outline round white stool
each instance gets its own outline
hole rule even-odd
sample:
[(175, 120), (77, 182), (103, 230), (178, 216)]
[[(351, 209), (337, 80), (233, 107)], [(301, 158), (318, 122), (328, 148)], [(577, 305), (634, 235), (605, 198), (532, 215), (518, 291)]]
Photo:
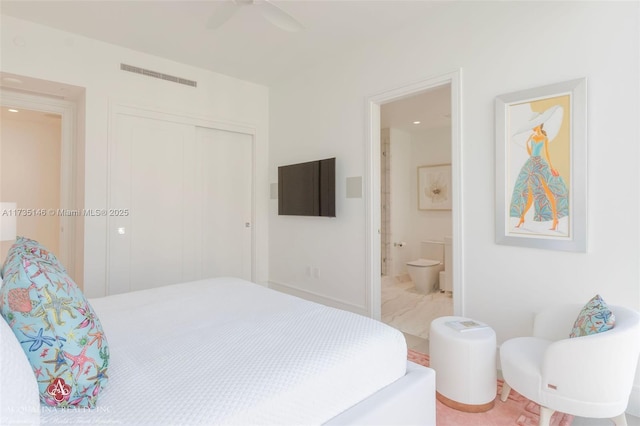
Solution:
[(475, 321), (468, 318), (449, 316), (434, 319), (430, 326), (429, 347), (430, 365), (436, 372), (436, 395), (438, 400), (449, 407), (466, 412), (483, 412), (493, 408), (497, 392), (496, 353), (496, 335), (494, 330), (487, 326), (459, 331), (449, 326), (446, 322), (461, 321)]

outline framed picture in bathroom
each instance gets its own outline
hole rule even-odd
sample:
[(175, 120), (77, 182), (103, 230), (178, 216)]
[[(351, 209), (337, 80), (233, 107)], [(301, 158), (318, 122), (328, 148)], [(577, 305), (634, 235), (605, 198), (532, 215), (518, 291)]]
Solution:
[(451, 168), (451, 164), (440, 164), (436, 165), (427, 165), (418, 167), (418, 210), (451, 210), (452, 206), (452, 201)]
[(495, 108), (496, 196), (496, 243), (545, 249), (585, 252), (587, 248), (587, 206), (586, 201), (587, 181), (586, 94), (586, 78), (580, 78), (537, 88), (501, 95), (496, 98)]

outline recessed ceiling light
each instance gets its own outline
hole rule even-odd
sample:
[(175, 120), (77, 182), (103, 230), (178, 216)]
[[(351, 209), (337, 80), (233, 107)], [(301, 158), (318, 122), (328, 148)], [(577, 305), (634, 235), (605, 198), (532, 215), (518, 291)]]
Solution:
[(19, 112), (19, 110), (10, 108), (11, 109), (8, 109), (9, 112), (13, 112), (15, 113)]
[(421, 123), (420, 121), (414, 121), (413, 124), (417, 125)]

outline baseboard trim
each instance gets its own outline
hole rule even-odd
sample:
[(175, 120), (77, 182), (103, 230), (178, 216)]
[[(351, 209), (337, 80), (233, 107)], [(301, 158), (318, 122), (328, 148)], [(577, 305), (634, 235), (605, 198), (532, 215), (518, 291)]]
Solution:
[(273, 281), (268, 281), (268, 287), (275, 290), (312, 301), (317, 303), (352, 312), (366, 316), (369, 316), (369, 314), (364, 306), (355, 305), (335, 298), (325, 296), (306, 290), (298, 288), (292, 285)]

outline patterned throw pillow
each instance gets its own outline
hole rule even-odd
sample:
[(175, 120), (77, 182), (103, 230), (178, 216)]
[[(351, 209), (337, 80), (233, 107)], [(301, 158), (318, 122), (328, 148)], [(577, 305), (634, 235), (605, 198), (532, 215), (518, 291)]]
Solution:
[(614, 328), (615, 316), (601, 297), (600, 295), (596, 295), (584, 306), (574, 324), (570, 336), (571, 338), (584, 336), (603, 332)]
[(57, 266), (60, 270), (65, 271), (65, 269), (56, 256), (37, 241), (19, 235), (9, 251), (3, 267), (0, 276), (4, 277), (6, 270), (12, 266), (15, 268), (20, 264), (20, 259), (25, 255), (32, 255), (39, 258), (47, 260)]
[[(53, 256), (45, 248), (46, 255), (42, 258), (37, 255), (40, 249), (33, 251), (34, 245), (29, 243), (15, 245), (10, 250), (4, 270), (3, 284), (0, 290), (0, 312), (17, 337), (30, 362), (39, 387), (40, 399), (43, 404), (58, 407), (95, 407), (98, 396), (108, 381), (107, 371), (109, 360), (108, 344), (99, 320), (81, 291)], [(15, 247), (17, 252), (11, 252)]]

